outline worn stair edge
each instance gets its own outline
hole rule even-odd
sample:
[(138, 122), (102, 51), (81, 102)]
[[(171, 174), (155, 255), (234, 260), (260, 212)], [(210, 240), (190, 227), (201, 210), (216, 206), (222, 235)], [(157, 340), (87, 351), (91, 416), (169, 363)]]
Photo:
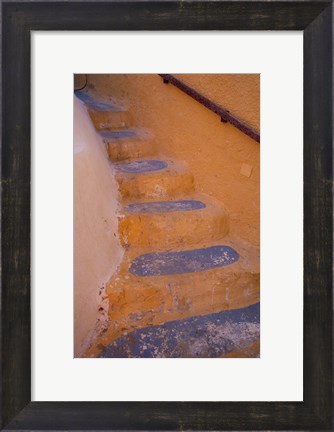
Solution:
[(126, 332), (103, 349), (99, 357), (104, 358), (216, 358), (235, 354), (240, 358), (244, 352), (245, 357), (257, 356), (257, 350), (249, 351), (250, 346), (258, 343), (260, 335), (260, 304), (256, 303), (248, 307), (199, 316), (194, 316), (186, 319), (173, 321), (160, 325), (147, 327), (135, 330), (131, 332)]
[(107, 152), (110, 160), (114, 162), (125, 161), (137, 159), (144, 158), (151, 156), (152, 160), (156, 152), (156, 144), (153, 138), (143, 139), (136, 136), (130, 139), (124, 139), (117, 141), (110, 141), (106, 143)]
[(164, 158), (158, 159), (167, 163), (167, 167), (152, 171), (147, 171), (135, 173), (127, 172), (120, 172), (117, 168), (118, 163), (113, 164), (115, 171), (116, 180), (118, 181), (120, 194), (124, 200), (161, 200), (172, 197), (176, 198), (181, 195), (194, 192), (194, 178), (187, 165), (179, 161), (171, 160)]
[(169, 200), (165, 201), (145, 202), (138, 202), (130, 204), (123, 208), (126, 214), (140, 215), (145, 214), (161, 214), (173, 212), (179, 212), (192, 211), (201, 209), (206, 208), (206, 204), (202, 201), (198, 200), (189, 200)]
[(110, 130), (99, 131), (99, 134), (106, 144), (111, 143), (119, 143), (125, 140), (140, 140), (145, 141), (153, 138), (153, 134), (150, 130), (143, 128), (137, 127), (135, 128), (129, 128)]
[(210, 197), (201, 196), (202, 199), (139, 202), (126, 205), (119, 220), (119, 232), (122, 245), (126, 247), (145, 247), (151, 246), (153, 251), (161, 251), (174, 246), (183, 245), (184, 247), (198, 244), (204, 241), (217, 240), (221, 239), (229, 232), (229, 217), (227, 212), (221, 202)]
[(178, 275), (188, 273), (197, 273), (202, 271), (209, 270), (234, 264), (238, 261), (240, 257), (236, 250), (226, 245), (219, 245), (206, 248), (187, 249), (182, 251), (154, 252), (138, 256), (130, 264), (129, 271), (132, 275), (146, 277), (151, 276)]
[(144, 174), (159, 171), (159, 172), (168, 168), (169, 163), (167, 161), (158, 159), (151, 159), (144, 158), (140, 159), (129, 161), (114, 163), (113, 166), (116, 172), (124, 174)]
[(96, 111), (107, 112), (105, 111), (114, 112), (122, 112), (126, 111), (125, 107), (112, 101), (113, 102), (107, 102), (100, 100), (98, 96), (86, 91), (78, 90), (74, 92), (75, 96), (81, 100), (89, 109)]
[(133, 123), (132, 118), (129, 112), (125, 111), (95, 111), (94, 109), (88, 108), (88, 111), (96, 130), (99, 131), (103, 131), (128, 129)]
[(259, 339), (257, 340), (251, 344), (242, 348), (237, 349), (233, 351), (231, 351), (220, 356), (222, 358), (260, 358), (260, 341)]
[(132, 128), (130, 129), (126, 128), (122, 130), (104, 131), (100, 131), (99, 134), (106, 146), (109, 158), (111, 161), (116, 162), (126, 161), (144, 158), (158, 154), (157, 153), (156, 142), (150, 130), (142, 128)]
[(133, 260), (139, 252), (130, 249), (126, 254), (117, 274), (112, 277), (107, 285), (107, 292), (109, 299), (109, 315), (114, 324), (127, 327), (151, 325), (165, 322), (175, 319), (185, 318), (195, 314), (205, 314), (219, 311), (244, 307), (259, 301), (260, 291), (259, 257), (258, 250), (245, 243), (226, 238), (224, 243), (236, 250), (240, 257), (237, 261), (230, 265), (197, 272), (144, 277), (131, 274), (129, 269)]

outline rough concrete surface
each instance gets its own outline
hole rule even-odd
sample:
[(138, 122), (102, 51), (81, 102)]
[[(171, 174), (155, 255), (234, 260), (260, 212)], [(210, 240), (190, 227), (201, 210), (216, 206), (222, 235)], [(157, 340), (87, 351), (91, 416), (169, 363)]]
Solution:
[(246, 308), (189, 318), (185, 320), (172, 321), (159, 326), (152, 326), (133, 331), (117, 339), (103, 350), (100, 356), (102, 358), (124, 358), (128, 357), (141, 358), (197, 358), (208, 358), (221, 357), (225, 354), (247, 347), (259, 339), (260, 329), (260, 307), (258, 303)]
[(132, 213), (162, 213), (178, 211), (187, 211), (200, 209), (206, 207), (205, 203), (195, 200), (177, 200), (175, 201), (166, 201), (146, 202), (134, 203), (129, 205), (125, 207), (125, 211)]
[(203, 194), (188, 195), (188, 198), (194, 197), (193, 200), (152, 201), (130, 204), (125, 207), (119, 223), (119, 231), (122, 244), (126, 247), (150, 247), (155, 251), (169, 248), (173, 246), (185, 245), (185, 247), (196, 245), (201, 241), (218, 240), (222, 238), (228, 233), (229, 227), (229, 220), (228, 213), (221, 202)]
[(136, 160), (123, 162), (114, 163), (114, 167), (116, 171), (126, 173), (142, 173), (154, 171), (159, 171), (167, 168), (168, 164), (166, 161), (147, 159)]
[(233, 249), (224, 245), (219, 245), (206, 248), (186, 250), (177, 252), (173, 251), (167, 252), (158, 252), (146, 254), (139, 256), (132, 261), (129, 271), (133, 274), (139, 276), (155, 276), (176, 274), (197, 272), (230, 265), (237, 261), (239, 257), (238, 253)]

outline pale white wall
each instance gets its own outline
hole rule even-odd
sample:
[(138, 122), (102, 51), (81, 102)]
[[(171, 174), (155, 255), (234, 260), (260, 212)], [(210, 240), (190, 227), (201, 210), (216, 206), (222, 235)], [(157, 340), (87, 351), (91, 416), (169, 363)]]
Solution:
[(123, 252), (119, 242), (118, 233), (118, 189), (105, 148), (91, 121), (87, 111), (81, 101), (74, 96), (74, 342), (75, 357), (80, 357), (93, 341), (95, 337), (106, 323), (107, 315), (107, 300), (99, 294), (101, 289), (116, 269), (122, 258)]

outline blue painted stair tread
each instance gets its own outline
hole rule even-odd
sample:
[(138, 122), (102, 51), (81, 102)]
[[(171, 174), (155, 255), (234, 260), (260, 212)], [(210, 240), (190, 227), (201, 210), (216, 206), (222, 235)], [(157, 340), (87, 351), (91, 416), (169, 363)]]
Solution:
[(136, 136), (136, 132), (132, 130), (126, 129), (122, 130), (118, 130), (102, 131), (100, 132), (100, 136), (105, 139), (110, 140), (119, 140), (128, 138), (132, 138)]
[(236, 251), (230, 247), (225, 245), (213, 246), (206, 248), (197, 249), (173, 252), (162, 252), (150, 253), (139, 256), (133, 260), (130, 266), (130, 273), (137, 276), (156, 276), (178, 274), (203, 271), (219, 267), (223, 267), (235, 263), (240, 257)]
[(186, 211), (197, 210), (202, 209), (206, 207), (205, 203), (197, 200), (178, 200), (176, 201), (167, 201), (145, 202), (134, 203), (125, 207), (125, 210), (129, 213), (162, 213), (180, 211)]
[(115, 105), (108, 104), (103, 102), (96, 101), (90, 94), (84, 91), (75, 91), (75, 95), (81, 100), (91, 109), (95, 111), (109, 111), (116, 112), (121, 110)]
[(168, 166), (167, 162), (159, 160), (135, 160), (137, 161), (125, 162), (119, 162), (114, 165), (118, 172), (129, 173), (141, 173), (162, 170)]
[(100, 354), (99, 358), (211, 358), (220, 357), (230, 352), (245, 348), (260, 339), (260, 303), (248, 307), (184, 319), (168, 322), (162, 325), (152, 326), (135, 330), (118, 338), (104, 349)]

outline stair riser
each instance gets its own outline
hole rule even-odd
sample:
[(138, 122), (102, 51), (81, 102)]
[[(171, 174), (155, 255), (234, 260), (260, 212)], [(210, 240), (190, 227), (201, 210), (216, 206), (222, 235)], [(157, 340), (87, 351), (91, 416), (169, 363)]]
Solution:
[(260, 309), (258, 302), (250, 307), (197, 316), (165, 323), (161, 325), (150, 326), (133, 331), (123, 328), (121, 337), (106, 346), (99, 357), (106, 358), (217, 358), (225, 356), (230, 357), (259, 357)]
[(188, 172), (175, 174), (162, 172), (148, 175), (147, 174), (141, 175), (125, 176), (121, 174), (116, 174), (116, 178), (119, 184), (119, 190), (122, 197), (129, 200), (154, 200), (175, 197), (189, 193), (194, 192), (194, 180), (192, 175)]
[(119, 140), (106, 143), (107, 147), (108, 154), (110, 159), (115, 162), (120, 161), (134, 159), (138, 159), (156, 154), (156, 146), (153, 140), (141, 140), (132, 138), (127, 140)]
[(109, 111), (99, 111), (89, 110), (90, 116), (95, 127), (99, 131), (122, 128), (126, 128), (132, 125), (131, 117), (129, 113), (125, 111), (124, 112), (120, 111), (119, 112)]
[(199, 210), (190, 212), (182, 211), (162, 214), (152, 214), (128, 215), (120, 221), (119, 230), (121, 241), (123, 246), (127, 246), (144, 247), (149, 246), (156, 251), (159, 250), (165, 250), (170, 247), (175, 247), (185, 245), (191, 245), (205, 241), (218, 240), (222, 238), (227, 234), (229, 229), (228, 218), (224, 211), (218, 212), (211, 212), (206, 209), (203, 211)]
[(109, 312), (111, 320), (126, 328), (133, 328), (164, 323), (169, 321), (217, 312), (245, 307), (258, 302), (259, 298), (259, 274), (247, 273), (239, 274), (226, 268), (220, 278), (213, 276), (205, 278), (201, 276), (202, 282), (195, 275), (187, 280), (176, 281), (172, 284), (168, 284), (167, 280), (163, 289), (153, 285), (149, 286), (125, 287), (119, 287), (110, 285), (108, 291), (110, 305)]

